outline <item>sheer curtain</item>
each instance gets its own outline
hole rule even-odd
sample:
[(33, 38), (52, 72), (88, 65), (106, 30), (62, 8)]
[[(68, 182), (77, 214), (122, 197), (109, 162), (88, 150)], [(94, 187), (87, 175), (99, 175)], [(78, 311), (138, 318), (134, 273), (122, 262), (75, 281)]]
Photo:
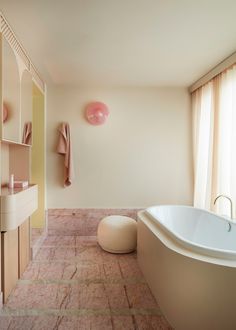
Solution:
[(220, 199), (216, 209), (213, 204), (215, 197), (220, 194), (224, 194), (230, 196), (234, 201), (236, 197), (236, 65), (235, 65), (223, 72), (205, 85), (193, 92), (192, 97), (193, 119), (193, 139), (194, 161), (194, 206), (211, 210), (215, 210), (222, 214), (229, 214), (230, 208), (227, 199)]

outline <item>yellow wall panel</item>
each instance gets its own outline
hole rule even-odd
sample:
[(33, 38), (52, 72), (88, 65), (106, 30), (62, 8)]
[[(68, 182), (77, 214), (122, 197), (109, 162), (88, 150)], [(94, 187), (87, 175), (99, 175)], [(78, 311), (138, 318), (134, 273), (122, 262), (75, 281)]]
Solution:
[(31, 183), (38, 183), (38, 209), (31, 217), (31, 227), (36, 228), (43, 228), (45, 225), (45, 127), (44, 123), (45, 121), (44, 100), (44, 96), (34, 84), (33, 89), (33, 140), (31, 164)]

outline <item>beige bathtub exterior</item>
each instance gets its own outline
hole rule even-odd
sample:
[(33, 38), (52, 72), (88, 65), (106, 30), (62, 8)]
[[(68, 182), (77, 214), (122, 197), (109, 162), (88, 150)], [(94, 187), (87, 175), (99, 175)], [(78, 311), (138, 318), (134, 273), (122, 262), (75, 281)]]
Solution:
[(138, 241), (137, 245), (138, 255), (138, 262), (149, 285), (163, 313), (171, 325), (177, 330), (205, 330), (226, 329), (224, 330), (236, 329), (236, 262), (229, 260), (220, 260), (197, 254), (188, 252), (174, 242), (155, 224), (146, 216), (144, 211), (139, 212), (138, 227)]

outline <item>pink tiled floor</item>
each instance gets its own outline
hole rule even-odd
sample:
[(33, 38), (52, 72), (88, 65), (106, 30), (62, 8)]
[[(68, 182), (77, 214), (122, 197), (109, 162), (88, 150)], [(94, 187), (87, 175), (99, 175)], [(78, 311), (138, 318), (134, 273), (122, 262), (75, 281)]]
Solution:
[[(63, 231), (61, 226), (59, 235), (50, 235), (44, 241), (35, 259), (31, 262), (9, 298), (5, 306), (0, 313), (0, 329), (16, 329), (23, 330), (34, 329), (43, 330), (57, 329), (110, 330), (152, 330), (160, 329), (164, 330), (171, 329), (161, 312), (142, 275), (138, 266), (135, 253), (119, 255), (107, 253), (98, 246), (96, 236), (61, 235)], [(63, 222), (66, 228), (70, 226), (70, 220), (65, 221), (65, 216), (63, 216)], [(73, 233), (75, 233), (75, 219), (72, 220)], [(56, 231), (55, 221), (53, 225)]]

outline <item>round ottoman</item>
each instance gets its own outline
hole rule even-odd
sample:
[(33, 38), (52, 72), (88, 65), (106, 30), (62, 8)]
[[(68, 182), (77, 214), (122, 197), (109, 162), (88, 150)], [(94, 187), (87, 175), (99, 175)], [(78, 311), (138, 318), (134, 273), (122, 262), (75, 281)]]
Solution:
[(101, 220), (98, 226), (98, 230), (97, 234), (98, 240), (99, 245), (106, 251), (113, 253), (126, 253), (131, 252), (136, 249), (137, 239), (137, 224), (135, 220), (129, 217), (117, 215), (112, 215), (106, 217)]

